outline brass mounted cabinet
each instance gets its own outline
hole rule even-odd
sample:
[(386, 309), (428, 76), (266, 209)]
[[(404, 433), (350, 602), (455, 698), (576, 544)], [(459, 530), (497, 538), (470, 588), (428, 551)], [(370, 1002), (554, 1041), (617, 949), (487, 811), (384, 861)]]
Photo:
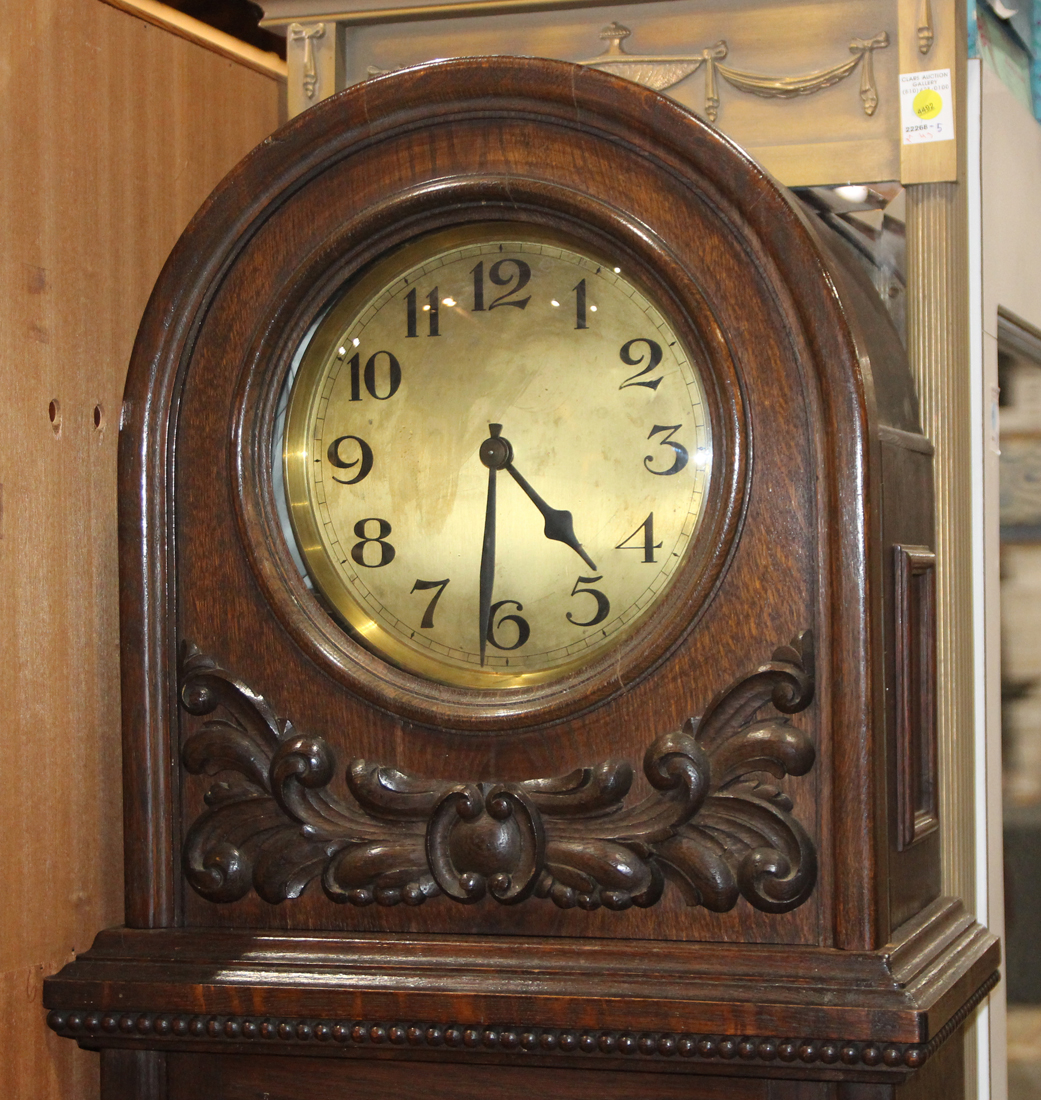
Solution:
[(653, 91), (565, 62), (502, 58), (442, 62), (374, 79), (316, 106), (259, 147), (218, 188), (171, 255), (142, 324), (129, 377), (121, 453), (121, 550), (128, 921), (46, 983), (52, 1028), (104, 1053), (108, 1100), (133, 1096), (474, 1096), (524, 1088), (573, 1095), (647, 1095), (815, 1093), (922, 1087), (960, 1091), (959, 1046), (944, 1045), (996, 980), (997, 941), (941, 891), (937, 820), (932, 465), (904, 352), (876, 294), (837, 240), (713, 128)]

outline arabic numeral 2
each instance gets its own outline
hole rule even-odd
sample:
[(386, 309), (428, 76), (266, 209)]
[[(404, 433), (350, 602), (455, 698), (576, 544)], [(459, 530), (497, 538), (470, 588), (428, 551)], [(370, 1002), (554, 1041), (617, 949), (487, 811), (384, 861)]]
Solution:
[[(620, 384), (619, 389), (638, 385), (655, 391), (660, 384), (663, 378), (643, 379), (643, 376), (653, 373), (662, 362), (663, 354), (661, 346), (654, 341), (644, 338), (635, 338), (624, 344), (619, 351), (619, 356), (623, 364), (630, 366), (639, 366), (647, 360), (646, 366), (633, 374)], [(646, 345), (646, 352), (642, 352), (637, 349), (640, 344)]]
[(614, 548), (621, 550), (635, 550), (644, 552), (643, 563), (655, 563), (654, 551), (662, 546), (662, 542), (654, 543), (653, 521), (654, 519), (652, 511), (641, 524), (625, 539)]

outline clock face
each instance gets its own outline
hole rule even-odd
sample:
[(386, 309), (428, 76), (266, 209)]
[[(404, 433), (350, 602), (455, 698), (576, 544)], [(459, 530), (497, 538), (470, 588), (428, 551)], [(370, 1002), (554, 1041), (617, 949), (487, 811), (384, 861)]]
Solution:
[(557, 679), (605, 655), (649, 619), (682, 569), (695, 542), (713, 468), (710, 418), (696, 359), (663, 313), (620, 264), (548, 231), (497, 223), (431, 234), (392, 254), (351, 285), (318, 324), (299, 357), (281, 440), (285, 495), (299, 557), (316, 590), (357, 641), (400, 668), (434, 681), (473, 688), (515, 688)]

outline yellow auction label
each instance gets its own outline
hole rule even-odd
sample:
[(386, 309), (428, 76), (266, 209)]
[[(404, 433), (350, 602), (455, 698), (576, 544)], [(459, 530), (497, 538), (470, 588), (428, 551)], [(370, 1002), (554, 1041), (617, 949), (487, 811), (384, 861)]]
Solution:
[(919, 118), (928, 119), (937, 117), (943, 105), (942, 97), (936, 90), (927, 88), (917, 93), (914, 98), (912, 106), (914, 112)]

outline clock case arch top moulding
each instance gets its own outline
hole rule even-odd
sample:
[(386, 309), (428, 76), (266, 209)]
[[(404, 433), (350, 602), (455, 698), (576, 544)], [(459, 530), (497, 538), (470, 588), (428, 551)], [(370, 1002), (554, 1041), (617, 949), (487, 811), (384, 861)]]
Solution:
[[(929, 577), (931, 445), (921, 436), (907, 362), (872, 287), (842, 257), (841, 248), (726, 138), (662, 96), (600, 72), (559, 62), (498, 58), (439, 63), (376, 79), (319, 105), (258, 147), (211, 196), (171, 255), (144, 317), (129, 376), (119, 453), (127, 927), (106, 934), (44, 987), (53, 1027), (89, 1047), (221, 1054), (273, 1049), (295, 1037), (318, 1057), (364, 1055), (369, 1041), (413, 1042), (415, 1057), (441, 1058), (448, 1031), (461, 1035), (452, 1059), (496, 1059), (504, 1071), (572, 1048), (618, 1059), (629, 1050), (660, 1054), (657, 1065), (712, 1073), (744, 1043), (760, 1077), (838, 1080), (899, 1082), (952, 1033), (993, 981), (998, 946), (953, 900), (939, 897), (939, 834), (900, 817), (927, 818), (933, 784)], [(244, 459), (242, 381), (283, 334), (270, 328), (284, 282), (306, 260), (334, 268), (329, 242), (362, 207), (378, 206), (393, 223), (393, 195), (498, 171), (506, 204), (511, 174), (547, 194), (622, 206), (641, 195), (640, 217), (663, 268), (685, 267), (717, 320), (736, 369), (752, 440), (734, 547), (692, 630), (677, 636), (627, 691), (502, 737), (398, 719), (394, 695), (375, 707), (317, 653), (306, 657), (268, 602), (244, 547), (263, 535), (234, 497)], [(706, 914), (666, 895), (653, 907), (589, 913), (530, 904), (335, 906), (314, 890), (274, 908), (252, 898), (213, 904), (185, 890), (180, 851), (207, 786), (180, 769), (181, 748), (202, 726), (179, 705), (181, 644), (189, 638), (298, 727), (331, 743), (341, 772), (353, 754), (431, 778), (523, 781), (642, 751), (808, 625), (816, 638), (815, 699), (798, 717), (817, 750), (814, 768), (785, 787), (820, 859), (816, 887), (789, 912)], [(897, 802), (898, 771), (914, 779)]]

